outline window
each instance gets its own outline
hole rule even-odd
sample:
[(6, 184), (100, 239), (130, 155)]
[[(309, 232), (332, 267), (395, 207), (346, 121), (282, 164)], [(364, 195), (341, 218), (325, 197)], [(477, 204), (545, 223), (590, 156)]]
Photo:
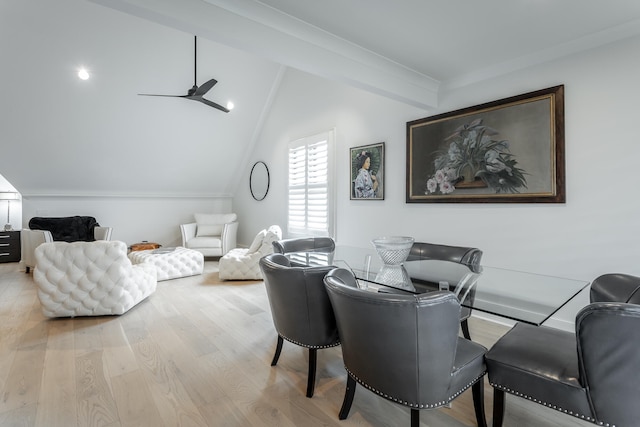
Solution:
[(334, 229), (333, 200), (333, 193), (329, 180), (331, 173), (331, 157), (334, 135), (334, 131), (330, 131), (304, 138), (291, 142), (289, 146), (288, 212), (288, 233), (293, 236), (333, 236)]

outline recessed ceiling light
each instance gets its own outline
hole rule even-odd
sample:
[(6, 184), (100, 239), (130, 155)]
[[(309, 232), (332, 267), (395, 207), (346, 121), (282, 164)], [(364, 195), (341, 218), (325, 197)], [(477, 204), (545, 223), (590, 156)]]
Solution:
[(84, 68), (80, 68), (77, 73), (78, 77), (82, 80), (88, 80), (90, 76), (89, 72)]
[(226, 103), (228, 104), (226, 105), (227, 109), (232, 110), (234, 107), (234, 103), (230, 101)]

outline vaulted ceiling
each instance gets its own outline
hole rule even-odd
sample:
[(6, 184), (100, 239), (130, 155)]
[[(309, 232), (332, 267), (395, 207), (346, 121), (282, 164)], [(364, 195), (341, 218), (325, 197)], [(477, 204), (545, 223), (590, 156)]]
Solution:
[[(320, 2), (303, 2), (295, 0), (262, 0), (258, 2), (243, 2), (252, 4), (261, 3), (364, 49), (435, 80), (445, 87), (454, 87), (596, 46), (640, 33), (640, 3), (633, 0), (616, 0), (605, 2), (594, 0), (486, 0), (480, 1), (458, 0), (351, 0), (327, 0)], [(212, 4), (225, 5), (234, 1), (204, 0)]]
[[(0, 159), (0, 173), (24, 194), (161, 195), (232, 195), (244, 168), (287, 66), (369, 91), (427, 110), (437, 108), (439, 98), (448, 90), (640, 33), (640, 3), (635, 0), (588, 1), (582, 0), (488, 0), (472, 2), (465, 0), (328, 0), (304, 3), (298, 0), (98, 0), (11, 0), (0, 3), (0, 50), (3, 54), (0, 124), (3, 150)], [(184, 94), (193, 84), (193, 34), (198, 34), (198, 85), (213, 77), (219, 82), (205, 97), (222, 104), (231, 99), (237, 106), (229, 115), (200, 104), (179, 99), (139, 97), (138, 93)], [(79, 65), (88, 67), (93, 77), (84, 83), (74, 76)]]
[(472, 2), (465, 0), (328, 0), (317, 2), (290, 0), (186, 0), (179, 2), (136, 0), (89, 0), (169, 25), (201, 32), (214, 40), (266, 57), (276, 62), (355, 85), (420, 107), (431, 108), (436, 106), (440, 90), (456, 87), (631, 36), (640, 33), (640, 3), (634, 0), (614, 0), (607, 2), (592, 0), (488, 0)]

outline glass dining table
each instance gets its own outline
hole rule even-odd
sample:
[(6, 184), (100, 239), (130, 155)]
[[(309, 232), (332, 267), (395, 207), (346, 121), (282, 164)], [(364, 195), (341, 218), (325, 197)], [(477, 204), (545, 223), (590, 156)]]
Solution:
[(433, 259), (409, 260), (400, 265), (384, 265), (374, 249), (345, 246), (336, 246), (335, 252), (330, 254), (317, 252), (304, 252), (287, 254), (293, 265), (310, 266), (333, 265), (351, 270), (357, 279), (360, 287), (371, 291), (416, 294), (441, 290), (446, 290), (456, 293), (462, 306), (492, 315), (540, 326), (590, 284), (586, 281), (557, 277), (488, 266), (475, 266)]

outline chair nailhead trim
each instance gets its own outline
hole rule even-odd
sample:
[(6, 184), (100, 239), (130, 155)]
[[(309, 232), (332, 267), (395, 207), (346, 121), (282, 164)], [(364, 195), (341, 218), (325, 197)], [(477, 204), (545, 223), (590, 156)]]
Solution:
[(367, 384), (354, 374), (345, 366), (345, 368), (349, 375), (355, 379), (360, 384), (369, 390), (389, 400), (412, 408), (423, 409), (430, 409), (446, 405), (474, 384), (481, 378), (484, 376), (485, 372), (484, 372), (462, 388), (450, 396), (446, 400), (433, 403), (422, 403), (408, 402), (380, 391)]
[(281, 335), (280, 335), (282, 338), (292, 343), (302, 347), (315, 349), (319, 349), (335, 347), (340, 345), (340, 344), (339, 340), (338, 342), (326, 345), (318, 346), (314, 346), (301, 343), (295, 340), (290, 339), (285, 336)]
[(591, 417), (576, 413), (572, 411), (565, 409), (553, 404), (548, 403), (532, 397), (498, 384), (490, 383), (491, 386), (514, 395), (530, 400), (534, 402), (542, 405), (556, 410), (575, 417), (606, 427), (616, 427), (615, 424), (606, 423), (601, 421), (598, 421)]

